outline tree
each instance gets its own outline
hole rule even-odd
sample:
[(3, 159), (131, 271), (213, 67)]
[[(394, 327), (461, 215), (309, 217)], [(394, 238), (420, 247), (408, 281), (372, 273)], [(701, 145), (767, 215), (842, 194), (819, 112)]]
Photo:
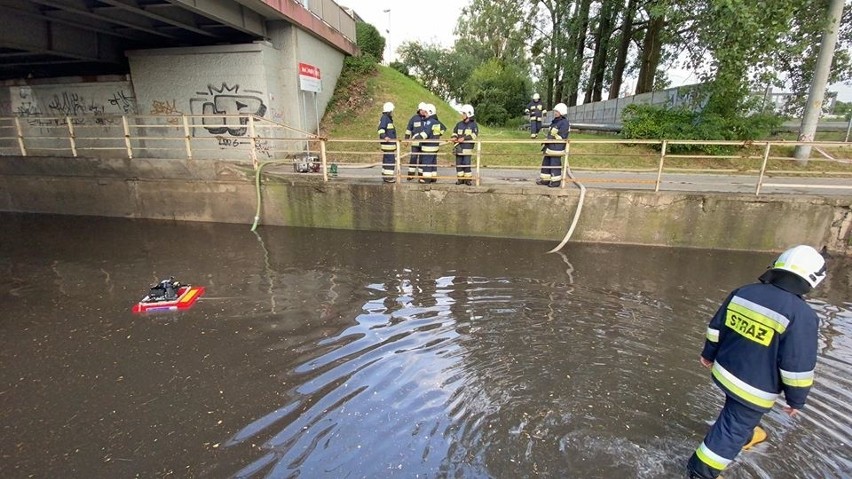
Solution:
[(848, 121), (852, 116), (852, 102), (836, 101), (833, 112), (833, 114), (842, 117)]
[[(793, 93), (792, 100), (785, 103), (785, 114), (797, 117), (802, 115), (809, 87), (812, 81), (822, 33), (825, 26), (828, 1), (805, 2), (794, 11), (794, 23), (781, 41), (784, 48), (777, 51), (777, 65), (780, 75), (787, 78), (788, 88)], [(841, 20), (828, 83), (852, 80), (852, 17), (852, 8), (845, 8)], [(768, 86), (781, 86), (781, 82), (776, 82)]]
[(647, 20), (637, 29), (642, 32), (642, 44), (639, 50), (639, 70), (635, 94), (639, 94), (653, 91), (656, 73), (661, 61), (665, 38), (665, 30), (667, 25), (666, 16), (668, 12), (667, 6), (661, 2), (650, 1), (645, 7)]
[(424, 44), (417, 42), (404, 42), (398, 49), (399, 56), (406, 69), (428, 89), (446, 100), (463, 98), (465, 84), (473, 69), (479, 62), (468, 53), (443, 48), (436, 44)]
[(571, 42), (568, 50), (574, 54), (574, 60), (567, 65), (565, 74), (564, 87), (559, 98), (567, 97), (567, 106), (575, 106), (577, 103), (578, 93), (582, 75), (584, 62), (586, 39), (589, 26), (589, 17), (591, 0), (582, 0), (578, 6), (575, 15), (571, 18), (569, 29), (567, 33), (571, 37)]
[(526, 53), (530, 36), (530, 26), (525, 23), (525, 11), (529, 2), (522, 0), (470, 0), (469, 6), (463, 8), (457, 23), (456, 32), (458, 39), (455, 45), (456, 51), (463, 51), (479, 58), (480, 63), (493, 59), (499, 60), (505, 64), (513, 64), (525, 70), (528, 64)]
[(369, 54), (378, 62), (382, 61), (386, 40), (373, 25), (363, 22), (356, 22), (356, 41), (359, 48), (363, 54)]
[(618, 41), (618, 47), (616, 55), (615, 63), (613, 67), (612, 80), (609, 91), (609, 99), (614, 99), (619, 97), (627, 62), (628, 55), (634, 34), (634, 18), (636, 14), (638, 0), (628, 0), (627, 6), (623, 14)]
[(476, 68), (471, 75), (465, 89), (464, 101), (476, 106), (477, 118), (481, 123), (491, 125), (503, 125), (510, 117), (517, 116), (515, 112), (522, 111), (528, 100), (525, 93), (529, 91), (528, 79), (524, 73), (514, 65), (506, 65), (497, 60), (491, 60)]
[(610, 48), (610, 40), (613, 35), (613, 27), (616, 17), (619, 12), (619, 7), (618, 2), (612, 0), (603, 2), (597, 18), (597, 27), (594, 42), (594, 52), (589, 81), (584, 101), (586, 103), (602, 100), (602, 91)]

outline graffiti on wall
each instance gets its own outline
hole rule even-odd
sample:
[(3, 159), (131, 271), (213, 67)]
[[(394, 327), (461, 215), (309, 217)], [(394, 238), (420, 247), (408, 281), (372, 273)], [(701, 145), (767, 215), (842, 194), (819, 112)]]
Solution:
[(42, 127), (65, 125), (67, 116), (73, 125), (91, 124), (102, 125), (115, 124), (116, 120), (106, 115), (135, 113), (135, 98), (122, 87), (117, 88), (113, 85), (100, 85), (95, 84), (85, 86), (65, 85), (9, 87), (13, 114), (25, 119), (28, 125)]
[(124, 90), (120, 90), (113, 93), (112, 97), (108, 99), (109, 104), (122, 110), (126, 114), (130, 114), (135, 112), (136, 101), (135, 97), (128, 95)]
[(196, 94), (206, 96), (190, 99), (190, 108), (193, 115), (204, 115), (201, 121), (204, 129), (213, 135), (228, 135), (236, 137), (246, 136), (248, 121), (247, 117), (239, 118), (237, 127), (235, 119), (226, 116), (244, 115), (265, 116), (268, 107), (263, 103), (263, 92), (255, 90), (243, 90), (243, 94), (239, 94), (240, 84), (230, 86), (224, 82), (218, 87), (208, 84), (206, 92), (196, 92)]
[[(153, 100), (151, 105), (150, 114), (155, 115), (173, 116), (182, 115), (184, 114), (176, 106), (176, 100), (167, 101)], [(179, 118), (167, 118), (166, 123), (172, 125), (177, 125), (181, 122)]]

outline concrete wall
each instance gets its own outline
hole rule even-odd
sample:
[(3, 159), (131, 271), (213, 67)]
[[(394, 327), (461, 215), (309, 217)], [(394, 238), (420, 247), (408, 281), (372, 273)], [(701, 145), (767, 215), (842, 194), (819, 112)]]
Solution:
[[(317, 118), (324, 113), (342, 69), (344, 54), (313, 36), (284, 22), (270, 22), (267, 26), (271, 41), (240, 45), (150, 50), (128, 52), (140, 113), (154, 115), (206, 115), (192, 119), (193, 151), (208, 150), (194, 155), (199, 158), (234, 159), (246, 157), (244, 149), (251, 149), (246, 124), (239, 125), (235, 119), (224, 119), (225, 115), (254, 115), (310, 133), (316, 133)], [(261, 161), (304, 150), (305, 142), (266, 140), (257, 145), (257, 154)], [(300, 92), (298, 66), (299, 61), (319, 67), (322, 77), (323, 89), (319, 94)], [(282, 130), (258, 131), (260, 136), (280, 138), (305, 137), (297, 132), (287, 133)], [(151, 129), (145, 136), (165, 136), (163, 130)], [(206, 145), (194, 146), (202, 140)]]
[[(577, 190), (553, 191), (534, 187), (460, 188), (448, 184), (425, 185), (340, 182), (323, 183), (315, 177), (265, 175), (261, 224), (344, 229), (523, 238), (558, 242), (566, 232), (578, 202)], [(256, 209), (254, 173), (250, 165), (223, 161), (117, 160), (6, 157), (0, 161), (0, 210), (5, 211), (224, 222), (252, 224)], [(659, 193), (619, 190), (589, 190), (572, 241), (617, 243), (741, 250), (779, 251), (799, 242), (828, 247), (834, 251), (852, 255), (852, 197), (840, 198), (706, 194)]]
[(299, 62), (311, 64), (320, 68), (322, 80), (322, 92), (315, 94), (311, 92), (300, 92), (304, 109), (304, 124), (307, 131), (316, 133), (317, 117), (317, 110), (319, 114), (320, 119), (334, 92), (335, 86), (343, 67), (345, 56), (314, 37), (301, 30), (296, 29), (295, 37), (296, 56)]
[(569, 107), (567, 116), (571, 122), (582, 123), (607, 124), (620, 124), (622, 120), (622, 115), (624, 108), (631, 104), (664, 105), (668, 107), (674, 107), (685, 106), (690, 107), (695, 105), (700, 84), (695, 84), (671, 88), (663, 90), (585, 104)]
[[(248, 134), (247, 121), (225, 117), (229, 115), (254, 115), (266, 118), (271, 108), (284, 109), (280, 99), (269, 93), (265, 61), (273, 47), (263, 43), (251, 44), (131, 51), (128, 55), (140, 113), (151, 115), (191, 115), (191, 134), (200, 158), (228, 158), (245, 157), (244, 153), (233, 151), (251, 147), (245, 140)], [(143, 134), (146, 136), (167, 136), (165, 130), (152, 128)], [(179, 119), (174, 119), (175, 128), (180, 128)]]
[[(6, 81), (0, 84), (0, 116), (14, 116), (19, 118), (23, 134), (30, 139), (25, 146), (30, 154), (72, 154), (72, 146), (68, 140), (52, 140), (52, 136), (69, 137), (69, 128), (73, 128), (78, 144), (94, 145), (120, 150), (124, 148), (123, 140), (102, 141), (97, 138), (108, 136), (119, 138), (123, 136), (122, 124), (116, 115), (136, 114), (136, 101), (133, 86), (128, 78), (121, 76), (104, 76), (91, 78), (71, 77), (35, 81), (30, 83), (23, 81)], [(10, 148), (16, 153), (20, 152), (16, 141), (0, 145), (4, 153)], [(3, 135), (7, 136), (10, 132), (5, 130)]]

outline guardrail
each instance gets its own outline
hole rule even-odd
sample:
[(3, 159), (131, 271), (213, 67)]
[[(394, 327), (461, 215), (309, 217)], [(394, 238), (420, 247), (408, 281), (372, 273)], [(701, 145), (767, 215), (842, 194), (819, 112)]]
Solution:
[[(250, 161), (256, 169), (265, 164), (292, 166), (294, 174), (320, 175), (324, 181), (345, 175), (346, 171), (381, 166), (377, 139), (324, 138), (262, 118), (242, 115), (120, 116), (101, 116), (63, 117), (0, 117), (0, 156), (65, 156), (76, 157), (223, 160)], [(753, 162), (756, 176), (754, 193), (759, 195), (762, 187), (801, 187), (797, 184), (766, 183), (770, 160), (795, 161), (789, 154), (771, 154), (775, 151), (801, 145), (811, 146), (821, 156), (808, 160), (836, 163), (843, 174), (852, 174), (852, 144), (841, 142), (754, 141), (748, 142), (718, 141), (665, 140), (570, 139), (566, 141), (566, 157), (576, 159), (589, 154), (574, 150), (584, 145), (603, 144), (648, 145), (642, 156), (646, 159), (653, 158), (656, 166), (641, 171), (656, 172), (653, 179), (637, 174), (635, 178), (611, 180), (625, 183), (653, 185), (655, 192), (660, 191), (664, 172), (673, 172), (673, 168), (665, 169), (668, 160), (699, 158), (703, 160), (739, 159)], [(537, 151), (543, 140), (480, 140), (476, 141), (471, 167), (475, 184), (480, 186), (484, 182), (483, 169), (512, 171), (539, 170), (541, 166), (500, 166), (486, 161), (505, 154), (509, 144), (531, 144), (529, 156), (542, 157)], [(669, 151), (675, 145), (704, 145), (731, 146), (739, 149), (737, 155), (693, 155), (674, 154)], [(394, 177), (398, 183), (407, 176), (403, 171), (410, 160), (409, 141), (399, 140), (396, 146)], [(438, 154), (440, 169), (454, 168), (453, 155), (444, 146)], [(852, 190), (852, 186), (832, 184), (808, 184), (813, 188), (836, 188)], [(568, 179), (568, 161), (562, 161), (562, 177)], [(457, 176), (437, 176), (436, 179), (457, 179)], [(819, 176), (827, 178), (829, 174), (823, 171)]]

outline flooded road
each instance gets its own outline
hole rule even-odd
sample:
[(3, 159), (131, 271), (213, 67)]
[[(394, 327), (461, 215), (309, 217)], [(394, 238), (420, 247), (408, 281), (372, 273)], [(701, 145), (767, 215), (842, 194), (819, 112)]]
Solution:
[[(543, 254), (554, 245), (548, 242), (261, 227), (255, 235), (247, 225), (195, 224), (92, 218), (1, 214), (0, 219), (0, 271), (6, 279), (0, 297), (0, 477), (411, 478), (657, 478), (682, 477), (683, 466), (722, 405), (722, 396), (698, 361), (708, 320), (731, 289), (756, 279), (774, 255), (694, 250), (570, 244), (562, 254)], [(743, 454), (725, 474), (726, 478), (843, 478), (852, 476), (852, 262), (832, 258), (828, 277), (809, 301), (822, 319), (816, 384), (803, 414), (792, 420), (775, 408), (762, 421), (770, 440)], [(141, 315), (129, 312), (151, 283), (169, 276), (208, 288), (206, 295), (189, 311)]]

